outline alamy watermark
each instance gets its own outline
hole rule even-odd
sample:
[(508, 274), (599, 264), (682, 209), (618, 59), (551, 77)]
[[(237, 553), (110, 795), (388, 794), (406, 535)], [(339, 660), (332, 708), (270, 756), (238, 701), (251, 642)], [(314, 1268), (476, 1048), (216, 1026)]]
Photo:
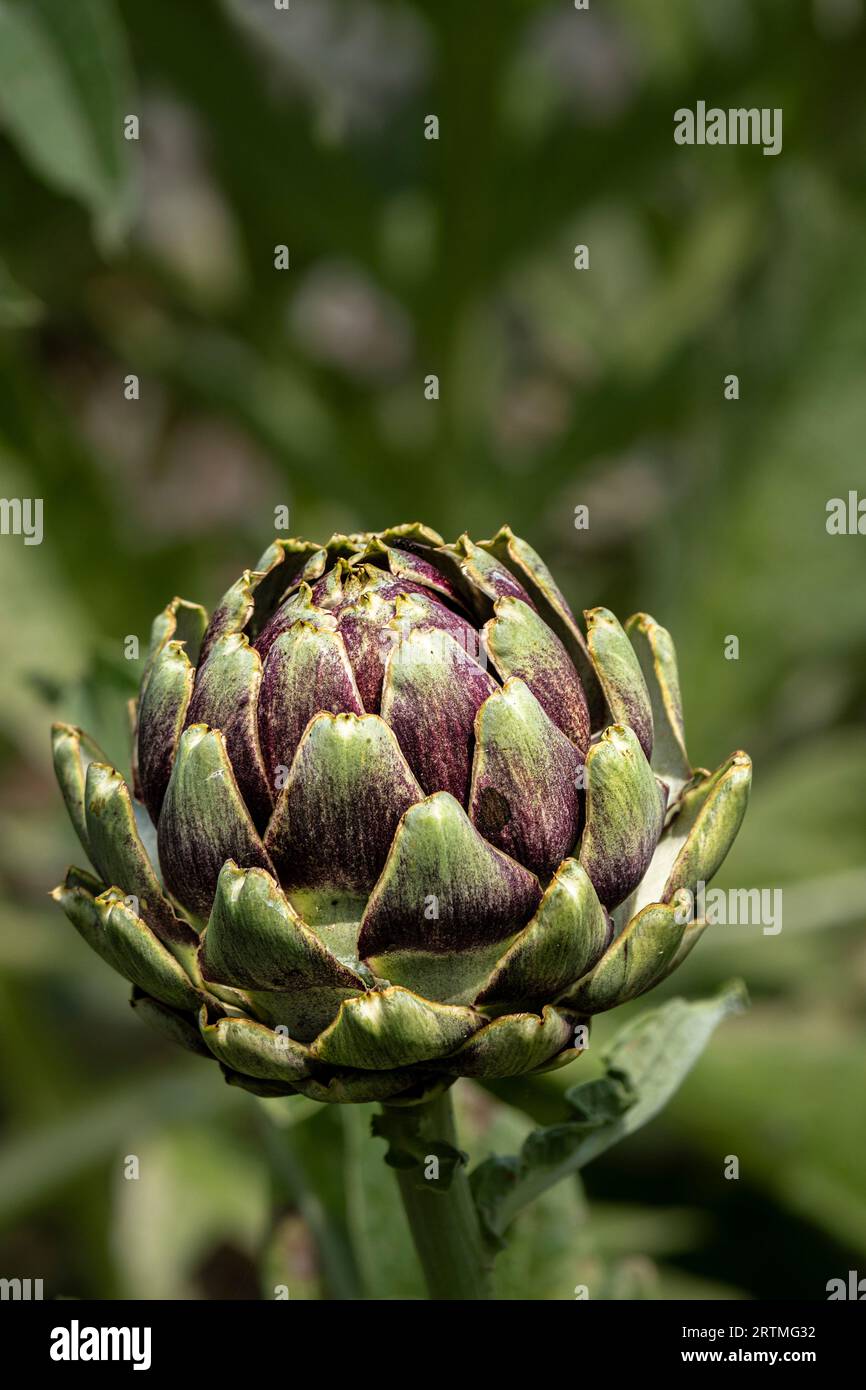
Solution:
[(825, 528), (829, 535), (866, 535), (866, 498), (861, 498), (858, 492), (852, 489), (848, 493), (847, 498), (830, 498), (826, 504), (826, 517)]
[(674, 114), (674, 140), (679, 145), (762, 145), (764, 156), (776, 156), (781, 152), (783, 136), (783, 112), (781, 108), (708, 108), (706, 102), (698, 101), (694, 111), (689, 108), (678, 108)]
[(704, 921), (711, 925), (760, 925), (764, 935), (777, 935), (782, 929), (782, 889), (736, 889), (708, 888), (705, 880), (698, 880), (694, 893), (688, 888), (678, 889), (673, 898), (675, 909), (674, 918), (678, 925), (686, 925), (694, 921)]
[(40, 1301), (44, 1299), (43, 1282), (42, 1278), (33, 1279), (29, 1278), (0, 1278), (0, 1301)]
[(50, 1357), (53, 1361), (122, 1361), (131, 1362), (135, 1371), (149, 1369), (151, 1365), (151, 1343), (152, 1331), (150, 1327), (111, 1327), (81, 1326), (77, 1319), (73, 1319), (68, 1327), (60, 1326), (53, 1328), (51, 1334)]
[(0, 498), (0, 535), (6, 536), (11, 535), (22, 536), (26, 545), (41, 545), (43, 538), (43, 498)]
[(853, 1301), (866, 1301), (866, 1278), (861, 1278), (857, 1270), (849, 1270), (847, 1280), (840, 1278), (834, 1278), (829, 1280), (826, 1285), (828, 1301), (848, 1300)]
[[(453, 659), (455, 647), (461, 650), (483, 669), (487, 669), (489, 661), (487, 634), (484, 629), (478, 630), (467, 624), (462, 627), (448, 630), (420, 625), (417, 617), (413, 619), (403, 615), (393, 618), (388, 626), (380, 629), (377, 639), (382, 650), (382, 660), (387, 658), (389, 650), (393, 650), (395, 660), (417, 660), (443, 665)], [(410, 652), (410, 642), (413, 637), (420, 645), (414, 652)]]

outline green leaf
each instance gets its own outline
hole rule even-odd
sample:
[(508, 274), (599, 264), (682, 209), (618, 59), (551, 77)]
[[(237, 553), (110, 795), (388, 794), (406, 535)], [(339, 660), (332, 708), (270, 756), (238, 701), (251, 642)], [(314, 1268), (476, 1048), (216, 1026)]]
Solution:
[(106, 246), (115, 245), (127, 228), (132, 208), (129, 148), (123, 133), (123, 119), (130, 111), (126, 92), (128, 65), (123, 35), (111, 0), (33, 0), (27, 7), (0, 0), (0, 120), (22, 155), (42, 181), (82, 202), (90, 210), (98, 236)]
[(519, 1211), (547, 1188), (573, 1173), (652, 1119), (672, 1096), (724, 1017), (744, 1009), (746, 998), (744, 986), (736, 981), (712, 998), (692, 1004), (677, 998), (655, 1010), (642, 1015), (624, 1027), (601, 1058), (604, 1076), (570, 1088), (565, 1097), (578, 1118), (531, 1131), (518, 1155), (492, 1156), (473, 1172), (471, 1181), (482, 1224), (493, 1248), (501, 1247), (504, 1232)]
[[(545, 1301), (571, 1298), (584, 1255), (594, 1251), (597, 1216), (594, 1203), (591, 1222), (578, 1176), (569, 1182), (561, 1183), (545, 1192), (510, 1230), (507, 1249), (496, 1259), (493, 1271), (493, 1290), (496, 1301), (520, 1300)], [(471, 1153), (486, 1156), (491, 1153), (517, 1151), (533, 1127), (528, 1117), (510, 1105), (480, 1106), (478, 1094), (470, 1087), (457, 1087), (455, 1098), (459, 1135)]]

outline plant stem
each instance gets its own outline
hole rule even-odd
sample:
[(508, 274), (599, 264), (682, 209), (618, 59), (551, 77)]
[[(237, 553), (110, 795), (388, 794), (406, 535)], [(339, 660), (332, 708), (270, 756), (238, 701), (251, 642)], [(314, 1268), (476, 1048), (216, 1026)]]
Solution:
[[(491, 1259), (485, 1249), (480, 1225), (464, 1165), (457, 1166), (447, 1187), (424, 1175), (425, 1165), (422, 1159), (412, 1167), (396, 1169), (398, 1185), (418, 1256), (423, 1269), (431, 1300), (485, 1300), (490, 1298)], [(391, 1135), (398, 1136), (402, 1126), (409, 1142), (417, 1148), (418, 1140), (457, 1147), (453, 1107), (450, 1090), (429, 1101), (413, 1107), (382, 1107), (388, 1118)]]

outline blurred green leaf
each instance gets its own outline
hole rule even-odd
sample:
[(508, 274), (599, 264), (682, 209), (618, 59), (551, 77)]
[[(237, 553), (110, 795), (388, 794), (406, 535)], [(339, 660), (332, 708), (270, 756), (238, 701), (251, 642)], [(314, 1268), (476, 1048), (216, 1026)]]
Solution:
[(372, 1300), (391, 1299), (421, 1299), (425, 1297), (424, 1283), (398, 1193), (396, 1173), (383, 1161), (383, 1146), (372, 1139), (371, 1122), (376, 1117), (377, 1106), (340, 1106), (339, 1122), (342, 1133), (342, 1154), (341, 1175), (344, 1189), (347, 1227), (365, 1298)]
[[(787, 901), (791, 888), (801, 880), (847, 873), (859, 864), (858, 873), (866, 866), (866, 803), (862, 794), (866, 775), (866, 734), (860, 729), (819, 733), (806, 748), (798, 743), (779, 756), (773, 766), (756, 770), (755, 786), (743, 832), (718, 878), (720, 884), (785, 885)], [(861, 913), (866, 907), (866, 898), (861, 900)]]
[(251, 1269), (268, 1225), (270, 1206), (266, 1168), (256, 1147), (227, 1131), (225, 1126), (200, 1117), (195, 1124), (167, 1122), (154, 1134), (151, 1125), (139, 1130), (134, 1123), (124, 1136), (123, 1153), (116, 1154), (112, 1237), (125, 1280), (125, 1297), (140, 1299), (180, 1299), (196, 1296), (195, 1274), (202, 1264), (225, 1248), (247, 1258)]
[(214, 1068), (199, 1063), (194, 1069), (182, 1063), (157, 1076), (134, 1080), (127, 1078), (116, 1090), (33, 1132), (24, 1132), (8, 1142), (0, 1155), (0, 1223), (19, 1220), (27, 1209), (50, 1195), (79, 1172), (98, 1163), (126, 1145), (132, 1132), (141, 1135), (143, 1124), (150, 1130), (173, 1120), (205, 1117), (229, 1111), (238, 1102), (228, 1087), (221, 1084)]
[[(671, 1107), (665, 1120), (715, 1161), (721, 1182), (726, 1155), (738, 1155), (740, 1178), (758, 1186), (804, 1220), (820, 1226), (844, 1246), (853, 1246), (866, 1254), (866, 1172), (861, 1158), (866, 1151), (866, 1054), (862, 1026), (778, 1006), (755, 1011), (739, 1028), (725, 1035), (725, 1045), (710, 1049)], [(820, 1289), (834, 1271), (830, 1269), (818, 1283)]]
[(128, 63), (122, 31), (111, 0), (32, 0), (26, 5), (0, 0), (0, 119), (26, 159), (46, 182), (82, 201), (91, 211), (98, 233), (108, 246), (116, 245), (128, 223), (131, 211), (131, 179), (128, 143), (123, 139)]
[[(91, 624), (77, 594), (64, 580), (54, 541), (55, 527), (61, 525), (62, 503), (54, 511), (55, 498), (44, 498), (45, 538), (40, 546), (25, 545), (22, 537), (4, 537), (0, 550), (0, 583), (7, 598), (0, 622), (4, 643), (4, 659), (0, 666), (0, 732), (34, 764), (50, 767), (49, 725), (53, 716), (42, 696), (77, 679), (92, 636)], [(26, 462), (6, 450), (0, 442), (0, 462), (6, 495), (33, 496)], [(44, 683), (38, 696), (34, 699), (34, 681), (41, 677)], [(27, 628), (27, 642), (18, 640), (22, 625)]]
[(27, 327), (39, 320), (44, 307), (37, 298), (16, 281), (5, 262), (0, 259), (0, 327), (13, 329)]
[[(316, 1102), (307, 1102), (300, 1113), (302, 1121), (314, 1114), (319, 1126), (301, 1126), (298, 1133), (294, 1126), (276, 1122), (274, 1103), (260, 1101), (262, 1122), (259, 1130), (279, 1193), (291, 1200), (303, 1218), (317, 1249), (326, 1290), (331, 1298), (353, 1300), (359, 1297), (358, 1276), (352, 1250), (343, 1230), (341, 1211), (322, 1187), (320, 1166), (310, 1156), (310, 1150), (323, 1126), (333, 1127), (339, 1122)], [(280, 1105), (281, 1119), (286, 1117), (285, 1107)]]

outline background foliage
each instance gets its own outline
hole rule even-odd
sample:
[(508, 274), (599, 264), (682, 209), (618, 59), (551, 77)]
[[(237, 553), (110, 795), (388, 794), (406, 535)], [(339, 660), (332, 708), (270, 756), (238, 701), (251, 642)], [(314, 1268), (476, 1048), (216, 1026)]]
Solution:
[[(865, 984), (866, 593), (863, 537), (826, 535), (825, 504), (864, 480), (866, 307), (862, 0), (596, 0), (580, 14), (569, 3), (297, 0), (282, 14), (267, 0), (0, 0), (0, 468), (3, 496), (44, 498), (44, 544), (0, 536), (2, 671), (0, 675), (0, 1115), (0, 1274), (45, 1278), (47, 1292), (74, 1296), (255, 1297), (287, 1282), (293, 1298), (414, 1296), (421, 1288), (380, 1142), (369, 1140), (369, 1109), (259, 1104), (152, 1039), (132, 1018), (122, 989), (45, 899), (78, 849), (51, 780), (46, 726), (53, 716), (83, 723), (126, 766), (125, 698), (139, 671), (122, 650), (175, 592), (210, 604), (271, 537), (274, 506), (290, 505), (293, 532), (316, 536), (421, 518), (447, 534), (489, 535), (505, 519), (545, 554), (575, 606), (649, 610), (676, 634), (693, 757), (711, 767), (739, 744), (757, 761), (752, 808), (722, 884), (785, 889), (782, 934), (719, 926), (675, 979), (693, 997), (740, 973), (754, 997), (751, 1014), (727, 1022), (666, 1114), (585, 1171), (586, 1192), (563, 1183), (520, 1217), (498, 1273), (502, 1297), (566, 1300), (583, 1281), (596, 1297), (813, 1297), (866, 1260)], [(462, 1083), (461, 1122), (472, 1154), (516, 1149), (535, 1118), (556, 1119), (573, 1070), (490, 1092)], [(784, 108), (784, 152), (674, 146), (673, 109), (697, 102)], [(590, 245), (590, 271), (573, 271), (575, 243)], [(722, 399), (727, 373), (740, 374), (740, 401)], [(424, 401), (423, 378), (440, 375), (441, 400)], [(440, 116), (439, 142), (421, 138), (426, 114)], [(128, 372), (140, 374), (140, 401), (123, 399)], [(590, 530), (573, 529), (576, 504), (590, 505)], [(126, 115), (140, 116), (140, 140), (123, 140)], [(273, 269), (278, 243), (290, 247), (290, 271)], [(726, 635), (740, 637), (740, 660), (723, 659)], [(727, 1155), (740, 1157), (739, 1182), (722, 1177)], [(140, 1157), (141, 1179), (124, 1179), (125, 1156)]]

